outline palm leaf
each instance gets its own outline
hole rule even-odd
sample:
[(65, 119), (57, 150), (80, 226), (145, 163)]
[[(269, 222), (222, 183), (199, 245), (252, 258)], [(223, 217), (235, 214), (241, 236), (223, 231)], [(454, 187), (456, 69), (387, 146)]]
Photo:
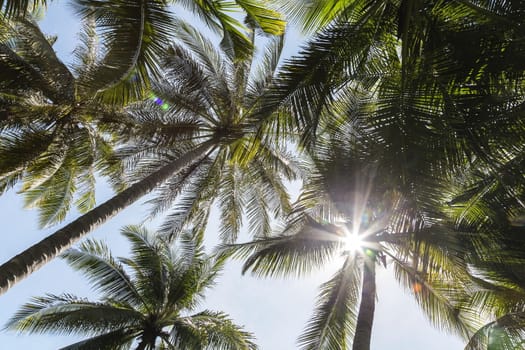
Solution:
[(8, 322), (6, 327), (20, 331), (35, 333), (41, 333), (50, 332), (67, 335), (74, 333), (90, 335), (96, 335), (124, 327), (132, 327), (140, 325), (142, 321), (142, 315), (134, 310), (109, 303), (95, 303), (80, 299), (72, 295), (65, 294), (60, 296), (48, 294), (47, 296), (35, 298), (31, 302), (24, 305), (20, 309)]
[[(333, 258), (342, 245), (341, 236), (318, 224), (310, 220), (309, 222), (298, 222), (295, 227), (289, 227), (290, 234), (260, 239), (246, 243), (222, 246), (220, 250), (223, 253), (231, 254), (239, 258), (246, 258), (243, 268), (243, 273), (249, 270), (259, 276), (278, 276), (295, 275), (300, 276), (325, 265), (329, 260)], [(293, 230), (299, 231), (293, 235)]]
[(472, 336), (464, 350), (514, 350), (518, 349), (523, 345), (523, 341), (525, 326), (525, 315), (522, 311), (505, 315), (485, 325)]
[(353, 335), (355, 331), (355, 325), (357, 321), (357, 309), (361, 280), (361, 270), (359, 260), (354, 256), (348, 256), (345, 261), (342, 268), (327, 282), (321, 286), (314, 314), (302, 334), (298, 340), (298, 344), (302, 350), (310, 350), (317, 349), (329, 350), (344, 349), (348, 348), (350, 339)]
[[(213, 312), (208, 310), (180, 319), (174, 326), (170, 338), (173, 345), (177, 348), (190, 350), (196, 348), (226, 350), (254, 350), (259, 348), (253, 342), (254, 338), (252, 334), (244, 331), (233, 323), (224, 313), (218, 312)], [(192, 338), (193, 342), (187, 342)]]
[(283, 35), (286, 26), (286, 22), (280, 13), (268, 7), (269, 3), (265, 1), (241, 0), (234, 0), (247, 14), (251, 20), (267, 34), (278, 35)]
[(105, 55), (79, 84), (93, 92), (98, 92), (101, 99), (118, 103), (124, 103), (144, 96), (145, 89), (150, 86), (150, 76), (161, 76), (157, 60), (168, 46), (173, 28), (168, 9), (164, 1), (155, 0), (151, 1), (144, 0), (140, 1), (119, 0), (118, 3), (107, 1), (77, 0), (75, 4), (75, 10), (83, 18), (92, 18), (96, 23), (103, 43), (105, 47)]
[(133, 226), (125, 226), (121, 231), (124, 236), (130, 241), (131, 245), (132, 259), (121, 259), (122, 262), (132, 268), (135, 274), (134, 278), (136, 287), (143, 298), (145, 307), (149, 308), (153, 306), (156, 300), (164, 300), (166, 296), (168, 281), (167, 266), (162, 263), (167, 261), (166, 251), (167, 247), (160, 242), (155, 242), (152, 237), (152, 234), (144, 228)]
[(91, 240), (87, 240), (81, 244), (78, 250), (70, 249), (61, 255), (73, 268), (80, 271), (87, 276), (92, 288), (109, 298), (113, 298), (139, 307), (143, 302), (139, 293), (133, 283), (132, 279), (128, 275), (121, 264), (112, 256), (107, 246), (102, 243)]
[(115, 331), (89, 338), (84, 340), (67, 346), (60, 349), (61, 350), (122, 350), (129, 349), (133, 338), (136, 337), (131, 332), (120, 329)]
[(466, 293), (453, 281), (447, 278), (434, 274), (423, 275), (409, 264), (398, 259), (390, 255), (393, 260), (396, 277), (407, 290), (412, 290), (417, 302), (425, 312), (433, 324), (445, 330), (452, 331), (461, 336), (468, 339), (470, 335), (479, 324), (477, 312), (461, 308)]
[(0, 11), (4, 14), (9, 18), (13, 18), (23, 16), (30, 11), (40, 6), (44, 6), (47, 4), (47, 0), (0, 0)]

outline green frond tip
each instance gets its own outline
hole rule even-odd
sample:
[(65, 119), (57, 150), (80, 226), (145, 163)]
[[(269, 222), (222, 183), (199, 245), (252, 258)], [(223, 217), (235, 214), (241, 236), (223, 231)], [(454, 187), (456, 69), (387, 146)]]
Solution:
[(4, 14), (8, 18), (14, 18), (24, 16), (29, 12), (35, 11), (41, 6), (46, 6), (48, 0), (0, 0), (0, 14)]
[(286, 22), (280, 13), (270, 8), (268, 1), (240, 0), (235, 0), (236, 2), (247, 14), (265, 33), (275, 35), (280, 35), (284, 34), (286, 26)]

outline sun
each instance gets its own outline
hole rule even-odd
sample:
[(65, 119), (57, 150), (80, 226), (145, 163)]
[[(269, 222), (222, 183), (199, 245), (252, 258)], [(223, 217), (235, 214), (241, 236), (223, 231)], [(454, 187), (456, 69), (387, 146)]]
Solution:
[(348, 233), (343, 240), (345, 245), (345, 251), (355, 251), (363, 247), (363, 242), (362, 237), (356, 233)]

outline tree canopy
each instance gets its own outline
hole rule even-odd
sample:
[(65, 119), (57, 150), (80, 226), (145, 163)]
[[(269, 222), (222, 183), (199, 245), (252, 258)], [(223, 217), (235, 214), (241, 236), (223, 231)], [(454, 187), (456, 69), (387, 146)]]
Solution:
[[(308, 2), (119, 0), (115, 1), (73, 0), (73, 8), (84, 24), (74, 65), (63, 64), (54, 51), (53, 41), (40, 30), (31, 14), (47, 1), (0, 1), (0, 68), (4, 74), (0, 78), (0, 184), (3, 191), (18, 185), (28, 205), (40, 208), (42, 226), (59, 223), (74, 203), (83, 215), (0, 266), (0, 288), (2, 292), (87, 234), (92, 228), (153, 190), (151, 216), (168, 212), (158, 232), (161, 240), (176, 239), (185, 228), (201, 232), (208, 224), (210, 210), (219, 207), (220, 260), (232, 255), (245, 260), (245, 270), (260, 276), (301, 275), (322, 267), (342, 251), (345, 257), (342, 267), (321, 289), (314, 314), (297, 342), (302, 349), (369, 349), (375, 304), (375, 268), (391, 265), (399, 282), (410, 291), (434, 325), (463, 336), (467, 349), (519, 349), (525, 328), (523, 291), (525, 190), (523, 171), (524, 148), (525, 6), (522, 1), (427, 0), (373, 1), (312, 0)], [(282, 59), (286, 19), (309, 34), (297, 55)], [(182, 5), (212, 31), (212, 38), (174, 16), (173, 2)], [(106, 176), (118, 194), (96, 207), (93, 191), (98, 176)], [(67, 296), (51, 296), (37, 300), (29, 309), (76, 302)], [(297, 203), (290, 203), (285, 181), (301, 179), (303, 188)], [(252, 242), (237, 243), (241, 223), (247, 222)], [(139, 348), (156, 347), (149, 330), (140, 334)], [(99, 252), (96, 243), (83, 243), (83, 254)], [(117, 336), (129, 343), (132, 334), (119, 328)], [(165, 339), (159, 333), (168, 346), (185, 348), (177, 339)], [(358, 238), (360, 246), (345, 249), (345, 240)], [(29, 330), (40, 322), (28, 314)], [(162, 288), (164, 280), (154, 280), (151, 288)], [(23, 326), (23, 314), (12, 322)], [(106, 281), (112, 287), (117, 275)], [(126, 296), (116, 304), (130, 303)]]

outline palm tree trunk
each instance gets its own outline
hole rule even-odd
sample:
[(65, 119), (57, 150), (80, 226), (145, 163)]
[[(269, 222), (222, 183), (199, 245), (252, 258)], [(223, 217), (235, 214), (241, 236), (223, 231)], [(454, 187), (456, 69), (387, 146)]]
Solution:
[(139, 344), (138, 345), (135, 350), (142, 350), (146, 349), (146, 347), (148, 344), (147, 340), (142, 338)]
[(69, 247), (96, 227), (112, 217), (148, 193), (175, 173), (181, 170), (187, 165), (193, 163), (204, 156), (217, 141), (209, 140), (176, 160), (153, 173), (75, 220), (6, 262), (0, 266), (0, 296), (16, 283), (41, 267)]
[(360, 305), (359, 310), (353, 344), (352, 350), (370, 350), (370, 345), (375, 306), (376, 291), (375, 270), (375, 263), (374, 259), (365, 258), (363, 274), (363, 282)]
[(135, 349), (136, 350), (145, 350), (149, 344), (149, 349), (155, 349), (155, 345), (157, 337), (156, 335), (153, 335), (146, 333), (144, 334), (143, 334), (139, 343)]

